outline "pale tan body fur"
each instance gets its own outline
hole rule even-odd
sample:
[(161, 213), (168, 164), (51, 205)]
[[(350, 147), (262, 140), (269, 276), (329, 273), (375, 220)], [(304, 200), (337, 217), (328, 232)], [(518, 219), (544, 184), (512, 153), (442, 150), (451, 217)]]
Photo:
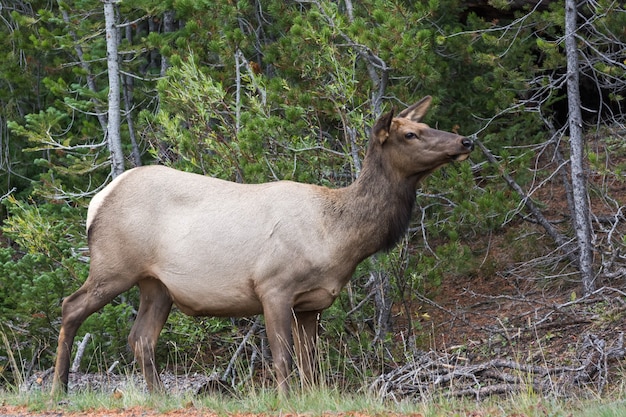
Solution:
[(85, 318), (134, 285), (140, 288), (140, 308), (129, 339), (151, 390), (161, 388), (161, 383), (154, 362), (154, 347), (173, 303), (188, 315), (241, 316), (264, 314), (279, 388), (284, 393), (291, 364), (293, 344), (305, 379), (313, 380), (313, 356), (319, 313), (331, 305), (363, 259), (379, 250), (390, 247), (406, 229), (417, 183), (436, 168), (453, 160), (464, 160), (472, 149), (471, 142), (460, 136), (435, 130), (419, 122), (431, 102), (428, 97), (393, 118), (392, 112), (380, 119), (374, 129), (362, 176), (349, 187), (336, 189), (285, 181), (254, 185), (244, 185), (182, 172), (159, 166), (138, 168), (125, 172), (94, 197), (89, 208), (87, 224), (91, 254), (90, 274), (84, 285), (64, 301), (53, 389), (55, 393), (66, 387), (72, 343), (78, 328)]

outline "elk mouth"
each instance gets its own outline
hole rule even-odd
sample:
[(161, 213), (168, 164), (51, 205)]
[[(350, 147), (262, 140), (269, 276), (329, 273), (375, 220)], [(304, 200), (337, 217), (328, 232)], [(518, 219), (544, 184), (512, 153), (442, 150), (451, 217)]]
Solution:
[(470, 152), (466, 152), (468, 153), (465, 153), (454, 155), (451, 156), (451, 160), (459, 162), (464, 161), (469, 158), (470, 154)]

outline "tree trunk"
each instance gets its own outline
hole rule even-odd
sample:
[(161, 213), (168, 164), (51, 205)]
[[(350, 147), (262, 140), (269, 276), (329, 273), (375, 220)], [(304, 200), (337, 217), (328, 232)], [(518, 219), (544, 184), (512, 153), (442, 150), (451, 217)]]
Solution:
[[(97, 93), (97, 88), (95, 80), (95, 76), (92, 71), (88, 61), (84, 57), (84, 52), (79, 38), (75, 32), (72, 29), (68, 30), (74, 42), (74, 46), (81, 68), (85, 71), (87, 84), (92, 93)], [(106, 115), (100, 106), (98, 100), (92, 98), (97, 115), (97, 117), (103, 131), (106, 131), (107, 121)], [(62, 17), (68, 28), (71, 28), (71, 23), (69, 14), (62, 4), (61, 0), (57, 0)]]
[(592, 235), (591, 221), (586, 181), (583, 162), (584, 154), (584, 146), (582, 126), (581, 101), (579, 87), (579, 74), (578, 51), (576, 34), (577, 26), (577, 11), (576, 0), (565, 0), (565, 42), (567, 62), (567, 91), (569, 115), (568, 120), (570, 132), (571, 174), (574, 209), (574, 224), (579, 250), (578, 259), (584, 295), (588, 295), (595, 290), (595, 279), (593, 270)]
[(109, 80), (108, 109), (108, 119), (106, 135), (111, 157), (111, 170), (113, 178), (121, 174), (124, 170), (124, 157), (122, 149), (120, 133), (120, 84), (118, 54), (118, 31), (115, 16), (115, 5), (118, 0), (104, 0), (104, 11), (106, 31), (107, 57), (108, 76)]
[(384, 345), (387, 336), (390, 331), (391, 315), (391, 310), (393, 303), (391, 292), (390, 278), (386, 272), (386, 271), (379, 271), (371, 272), (374, 279), (374, 301), (376, 316), (374, 321), (375, 325), (375, 337), (372, 343), (375, 344), (379, 342)]
[[(173, 10), (169, 10), (164, 12), (163, 19), (163, 33), (170, 33), (174, 31), (175, 11)], [(161, 53), (161, 63), (160, 76), (165, 77), (169, 64), (168, 59)]]
[[(122, 91), (124, 102), (124, 113), (129, 133), (129, 137), (131, 144), (131, 159), (134, 167), (142, 166), (141, 159), (141, 154), (138, 147), (132, 114), (133, 104), (132, 105), (134, 82), (133, 77), (129, 74), (122, 74), (120, 78), (122, 85)], [(133, 29), (131, 24), (125, 24), (125, 36), (127, 41), (131, 46), (133, 43)]]

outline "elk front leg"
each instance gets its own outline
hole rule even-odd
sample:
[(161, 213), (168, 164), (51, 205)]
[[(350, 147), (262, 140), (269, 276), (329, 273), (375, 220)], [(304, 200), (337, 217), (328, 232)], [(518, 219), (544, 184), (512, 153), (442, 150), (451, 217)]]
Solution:
[(265, 303), (264, 310), (264, 314), (266, 327), (266, 331), (274, 365), (278, 391), (280, 395), (286, 396), (289, 390), (288, 381), (292, 366), (292, 351), (293, 341), (291, 325), (293, 312), (291, 306), (275, 302)]
[(298, 312), (294, 314), (293, 328), (294, 348), (297, 359), (301, 377), (301, 382), (303, 387), (311, 387), (317, 383), (318, 370), (316, 352), (316, 344), (318, 335), (319, 311), (312, 311), (308, 312)]

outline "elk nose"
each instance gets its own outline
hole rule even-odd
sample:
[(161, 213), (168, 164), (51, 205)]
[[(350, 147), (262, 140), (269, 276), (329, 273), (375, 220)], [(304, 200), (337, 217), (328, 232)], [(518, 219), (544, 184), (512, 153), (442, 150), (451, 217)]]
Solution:
[(463, 138), (461, 142), (463, 146), (471, 151), (474, 149), (474, 142), (467, 138)]

